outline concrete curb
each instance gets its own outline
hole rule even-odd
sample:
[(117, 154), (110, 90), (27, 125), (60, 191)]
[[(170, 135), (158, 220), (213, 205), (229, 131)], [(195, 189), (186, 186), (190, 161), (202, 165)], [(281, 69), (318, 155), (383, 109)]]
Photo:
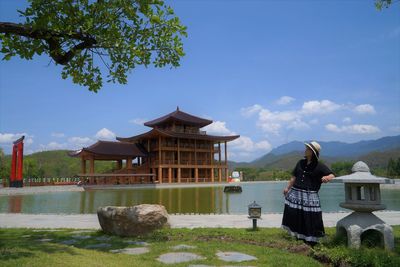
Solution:
[[(61, 228), (84, 229), (101, 229), (96, 214), (28, 214), (0, 213), (0, 228)], [(231, 228), (252, 228), (252, 222), (247, 217), (247, 215), (235, 215), (224, 214), (220, 215), (170, 215), (171, 228), (214, 228), (218, 227)], [(262, 215), (262, 219), (257, 222), (258, 227), (277, 228), (281, 227), (282, 213), (270, 213)], [(390, 225), (400, 225), (400, 211), (383, 211), (379, 212), (374, 212), (374, 214)], [(323, 213), (324, 226), (328, 227), (334, 227), (337, 221), (351, 213), (341, 212), (339, 213)]]

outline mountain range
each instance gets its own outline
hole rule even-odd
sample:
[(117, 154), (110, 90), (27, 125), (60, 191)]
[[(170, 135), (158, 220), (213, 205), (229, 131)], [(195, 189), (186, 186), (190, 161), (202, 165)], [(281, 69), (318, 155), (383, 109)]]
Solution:
[[(321, 159), (328, 164), (339, 161), (351, 161), (362, 160), (372, 167), (382, 167), (387, 163), (390, 158), (396, 158), (400, 157), (400, 135), (384, 137), (376, 140), (361, 141), (354, 143), (347, 143), (335, 141), (329, 142), (318, 142), (321, 146)], [(292, 168), (297, 161), (304, 156), (304, 142), (297, 141), (293, 141), (286, 144), (276, 147), (268, 153), (257, 159), (248, 163), (242, 162), (230, 162), (230, 168), (233, 169), (237, 167), (258, 167), (282, 169), (287, 169)]]

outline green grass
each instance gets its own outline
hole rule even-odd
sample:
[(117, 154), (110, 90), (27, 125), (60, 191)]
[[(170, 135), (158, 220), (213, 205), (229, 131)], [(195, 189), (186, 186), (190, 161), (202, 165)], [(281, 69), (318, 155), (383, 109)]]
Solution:
[[(60, 242), (71, 239), (73, 230), (66, 229), (56, 232), (46, 231), (36, 232), (31, 229), (0, 229), (0, 266), (132, 266), (168, 266), (156, 261), (157, 257), (164, 253), (174, 252), (170, 247), (181, 244), (196, 246), (196, 248), (184, 251), (195, 253), (207, 258), (203, 260), (192, 261), (190, 264), (244, 266), (361, 266), (400, 266), (400, 226), (394, 226), (396, 251), (390, 252), (380, 248), (371, 248), (371, 240), (374, 241), (375, 236), (359, 250), (348, 249), (342, 240), (335, 238), (335, 228), (327, 228), (327, 237), (321, 244), (311, 248), (301, 242), (295, 240), (279, 229), (264, 228), (254, 231), (247, 229), (204, 228), (192, 229), (166, 229), (155, 232), (149, 236), (140, 238), (124, 238), (112, 236), (110, 241), (96, 241), (96, 237), (105, 236), (102, 232), (83, 233), (80, 235), (90, 235), (90, 239), (80, 240), (72, 246), (60, 244)], [(123, 240), (132, 240), (145, 241), (149, 243), (150, 252), (142, 255), (127, 255), (110, 253), (109, 250), (138, 246), (126, 244)], [(215, 254), (219, 251), (236, 251), (254, 256), (259, 260), (237, 263), (227, 263), (219, 260)], [(98, 243), (108, 243), (113, 245), (109, 248), (101, 249), (86, 249), (85, 246)], [(41, 238), (49, 238), (54, 240), (47, 242), (40, 242)], [(189, 263), (168, 265), (171, 266), (188, 266)]]

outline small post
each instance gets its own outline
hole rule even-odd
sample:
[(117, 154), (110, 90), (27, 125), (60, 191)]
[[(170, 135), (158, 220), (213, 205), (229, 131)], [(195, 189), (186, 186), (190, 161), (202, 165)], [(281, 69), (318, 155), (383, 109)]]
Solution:
[(253, 218), (253, 230), (254, 232), (257, 228), (257, 219)]

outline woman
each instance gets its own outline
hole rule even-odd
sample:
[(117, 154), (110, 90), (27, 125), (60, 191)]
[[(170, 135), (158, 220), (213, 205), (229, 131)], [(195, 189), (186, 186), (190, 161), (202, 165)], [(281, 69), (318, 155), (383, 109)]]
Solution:
[(299, 160), (292, 173), (293, 176), (286, 187), (283, 191), (285, 198), (285, 205), (282, 223), (282, 228), (287, 230), (291, 235), (303, 240), (310, 245), (314, 245), (321, 238), (325, 235), (322, 218), (322, 214), (318, 192), (322, 183), (326, 183), (334, 178), (332, 171), (325, 165), (319, 161), (319, 153), (322, 147), (314, 141), (309, 143), (305, 143), (305, 159)]

